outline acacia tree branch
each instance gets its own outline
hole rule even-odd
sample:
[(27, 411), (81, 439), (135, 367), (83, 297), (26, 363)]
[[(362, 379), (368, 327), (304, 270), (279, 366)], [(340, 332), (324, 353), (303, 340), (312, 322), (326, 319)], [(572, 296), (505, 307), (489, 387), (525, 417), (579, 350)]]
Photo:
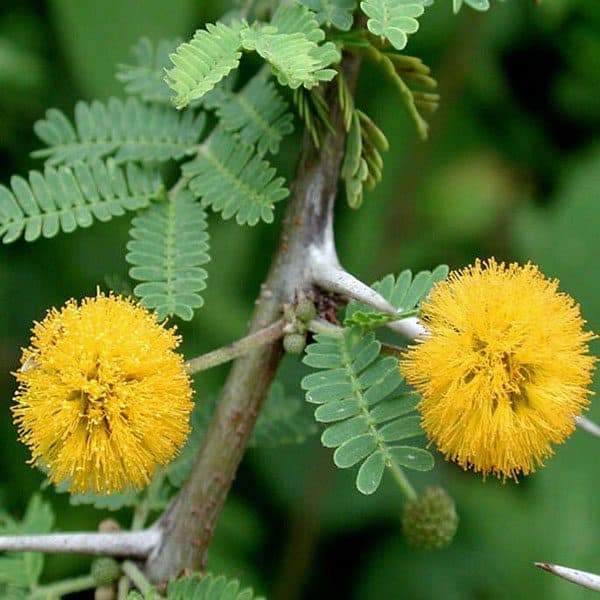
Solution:
[(106, 555), (120, 557), (145, 558), (158, 543), (161, 537), (161, 531), (156, 528), (149, 528), (142, 531), (101, 533), (95, 532), (69, 533), (55, 533), (34, 535), (0, 536), (0, 551), (14, 551), (18, 552), (29, 551), (52, 553), (78, 553), (96, 555)]
[(272, 324), (233, 343), (197, 357), (186, 361), (185, 366), (187, 373), (191, 375), (227, 362), (244, 355), (250, 350), (273, 342), (280, 338), (284, 334), (285, 324), (285, 319), (279, 319)]
[[(255, 420), (267, 394), (282, 355), (282, 345), (277, 341), (252, 350), (234, 362), (189, 479), (159, 521), (164, 537), (146, 561), (146, 571), (151, 580), (159, 582), (173, 577), (185, 569), (197, 570), (204, 567), (216, 524), (252, 431)], [(334, 131), (327, 136), (320, 152), (315, 149), (308, 134), (304, 135), (296, 178), (292, 186), (292, 195), (283, 221), (280, 242), (250, 323), (250, 334), (279, 319), (282, 305), (293, 301), (296, 293), (312, 289), (309, 250), (312, 245), (333, 247), (332, 209), (337, 192), (337, 185), (345, 135), (342, 112), (338, 100), (334, 82), (328, 90), (331, 119)], [(359, 57), (344, 55), (341, 67), (350, 86), (354, 88), (359, 66)]]

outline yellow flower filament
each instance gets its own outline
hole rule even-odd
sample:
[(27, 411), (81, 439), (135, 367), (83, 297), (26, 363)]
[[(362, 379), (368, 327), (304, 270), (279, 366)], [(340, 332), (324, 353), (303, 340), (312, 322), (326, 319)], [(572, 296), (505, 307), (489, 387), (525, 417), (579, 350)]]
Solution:
[(159, 324), (148, 311), (126, 299), (99, 294), (94, 298), (83, 299), (80, 306), (72, 299), (59, 311), (51, 309), (43, 321), (34, 325), (31, 346), (23, 351), (20, 370), (14, 374), (19, 384), (12, 410), (22, 440), (31, 450), (31, 462), (43, 468), (53, 483), (67, 482), (71, 492), (109, 493), (140, 488), (149, 483), (157, 464), (164, 465), (171, 461), (184, 443), (189, 432), (189, 416), (193, 406), (190, 381), (185, 372), (182, 356), (174, 352), (180, 341), (173, 331)]
[(475, 471), (504, 478), (533, 473), (553, 451), (552, 444), (560, 444), (574, 431), (574, 420), (587, 404), (595, 358), (589, 355), (589, 342), (595, 335), (583, 330), (584, 323), (578, 307), (569, 295), (558, 292), (558, 280), (546, 280), (534, 265), (500, 264), (491, 259), (450, 274), (447, 280), (436, 285), (422, 307), (422, 319), (430, 335), (409, 348), (401, 367), (402, 375), (423, 395), (419, 405), (424, 430), (446, 458)]

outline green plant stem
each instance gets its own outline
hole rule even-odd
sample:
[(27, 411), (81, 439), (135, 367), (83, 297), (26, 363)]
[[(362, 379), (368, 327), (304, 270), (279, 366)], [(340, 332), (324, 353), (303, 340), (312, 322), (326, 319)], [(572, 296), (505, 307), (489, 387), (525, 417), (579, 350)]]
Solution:
[(394, 479), (407, 499), (407, 500), (411, 501), (417, 499), (418, 496), (415, 490), (409, 481), (406, 477), (402, 469), (396, 465), (392, 461), (387, 465)]
[(371, 45), (359, 48), (360, 52), (382, 70), (384, 74), (392, 83), (396, 88), (401, 97), (410, 117), (413, 121), (417, 129), (419, 137), (423, 140), (427, 140), (429, 127), (428, 123), (422, 118), (417, 109), (413, 100), (412, 93), (403, 80), (396, 71), (393, 62), (383, 53), (378, 50)]
[(60, 597), (67, 594), (93, 589), (98, 585), (95, 579), (90, 575), (87, 575), (63, 580), (50, 584), (38, 587), (34, 590), (30, 596), (31, 600), (46, 600), (47, 598)]
[(312, 332), (318, 334), (320, 333), (329, 336), (338, 338), (343, 336), (343, 328), (339, 326), (333, 324), (325, 320), (316, 318), (312, 320), (307, 324), (307, 328)]
[(227, 346), (215, 350), (208, 353), (189, 360), (185, 364), (186, 372), (191, 375), (230, 361), (247, 353), (251, 350), (274, 342), (284, 335), (285, 319), (279, 319), (269, 326), (259, 330)]
[[(146, 594), (152, 589), (152, 585), (148, 580), (140, 568), (133, 561), (125, 560), (121, 566), (122, 570), (144, 596)], [(154, 597), (158, 600), (162, 597), (157, 595)]]

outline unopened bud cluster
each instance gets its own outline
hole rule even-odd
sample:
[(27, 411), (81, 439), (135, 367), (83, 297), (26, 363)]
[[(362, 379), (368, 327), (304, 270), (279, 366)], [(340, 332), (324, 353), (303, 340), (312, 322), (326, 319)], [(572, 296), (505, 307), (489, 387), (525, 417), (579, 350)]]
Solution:
[(459, 520), (453, 498), (442, 488), (438, 487), (428, 487), (417, 498), (408, 502), (404, 508), (402, 522), (404, 534), (408, 542), (413, 546), (422, 550), (439, 550), (448, 546), (452, 541), (457, 530)]
[(283, 339), (283, 346), (286, 353), (293, 354), (301, 354), (306, 346), (306, 339), (307, 325), (316, 315), (316, 309), (313, 302), (307, 298), (300, 299), (295, 307), (287, 307), (284, 312), (284, 316), (287, 322), (286, 331), (287, 332)]

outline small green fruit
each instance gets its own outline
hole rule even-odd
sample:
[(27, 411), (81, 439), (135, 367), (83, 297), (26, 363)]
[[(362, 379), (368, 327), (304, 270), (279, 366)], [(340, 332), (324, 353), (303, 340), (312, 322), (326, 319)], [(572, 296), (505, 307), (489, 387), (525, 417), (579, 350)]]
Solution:
[(283, 346), (286, 353), (293, 354), (301, 354), (306, 346), (306, 336), (296, 333), (286, 335), (283, 339)]
[(121, 569), (119, 563), (115, 560), (109, 557), (102, 557), (94, 560), (92, 563), (90, 574), (98, 586), (106, 585), (118, 579), (121, 573)]
[(422, 550), (439, 550), (449, 546), (457, 531), (459, 519), (453, 498), (441, 487), (428, 487), (414, 500), (410, 501), (405, 505), (402, 518), (403, 530), (407, 540), (412, 546)]
[(295, 311), (296, 317), (306, 324), (316, 317), (317, 312), (315, 306), (313, 302), (307, 299), (303, 299), (296, 305)]

